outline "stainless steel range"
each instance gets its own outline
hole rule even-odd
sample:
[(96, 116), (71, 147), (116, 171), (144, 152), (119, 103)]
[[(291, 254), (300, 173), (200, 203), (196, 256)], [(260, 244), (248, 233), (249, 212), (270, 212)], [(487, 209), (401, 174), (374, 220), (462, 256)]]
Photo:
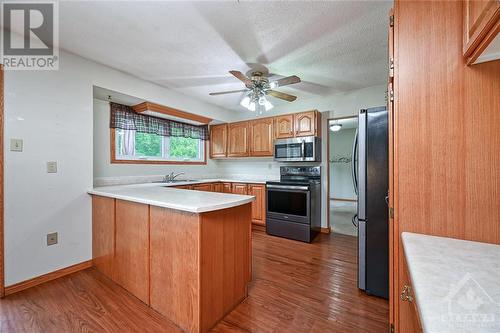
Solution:
[(266, 182), (267, 208), (266, 232), (271, 235), (278, 236), (310, 243), (321, 229), (321, 170), (319, 166), (292, 166), (282, 166), (280, 169), (280, 182)]

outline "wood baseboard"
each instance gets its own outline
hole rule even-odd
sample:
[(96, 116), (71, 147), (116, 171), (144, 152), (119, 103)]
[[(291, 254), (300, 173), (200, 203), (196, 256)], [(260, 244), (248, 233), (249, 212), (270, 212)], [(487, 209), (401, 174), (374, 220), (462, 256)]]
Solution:
[(53, 280), (76, 272), (85, 269), (92, 267), (92, 260), (88, 260), (83, 262), (54, 271), (46, 274), (5, 287), (5, 296), (10, 295), (18, 292)]
[(327, 228), (321, 227), (321, 231), (319, 232), (323, 233), (328, 234), (331, 232), (330, 229), (331, 228)]

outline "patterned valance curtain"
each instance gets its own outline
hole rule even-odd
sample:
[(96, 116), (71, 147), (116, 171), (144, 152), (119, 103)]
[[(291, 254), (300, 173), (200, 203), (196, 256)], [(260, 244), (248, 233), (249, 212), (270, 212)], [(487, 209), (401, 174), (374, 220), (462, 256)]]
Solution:
[(110, 128), (115, 128), (126, 130), (134, 130), (143, 133), (155, 134), (163, 136), (182, 137), (205, 140), (209, 140), (209, 136), (208, 125), (194, 125), (180, 122), (137, 113), (129, 106), (111, 102), (110, 105)]

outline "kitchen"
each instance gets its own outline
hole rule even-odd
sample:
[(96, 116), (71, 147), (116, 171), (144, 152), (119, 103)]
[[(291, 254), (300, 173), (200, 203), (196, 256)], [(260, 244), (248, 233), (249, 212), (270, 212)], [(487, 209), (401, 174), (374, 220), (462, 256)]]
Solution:
[[(6, 297), (0, 301), (6, 331), (80, 331), (75, 322), (96, 331), (263, 331), (282, 330), (306, 332), (347, 331), (443, 332), (457, 324), (435, 317), (443, 314), (426, 282), (431, 279), (442, 297), (459, 295), (487, 290), (480, 313), (496, 315), (497, 290), (485, 276), (497, 275), (498, 212), (498, 110), (499, 68), (492, 55), (498, 18), (498, 4), (490, 1), (476, 8), (476, 2), (364, 2), (272, 3), (260, 6), (255, 3), (128, 3), (118, 9), (113, 2), (91, 4), (61, 2), (59, 6), (60, 49), (58, 70), (34, 71), (2, 70), (4, 91), (4, 193), (2, 289)], [(387, 299), (366, 293), (359, 284), (359, 237), (330, 233), (328, 155), (329, 119), (358, 116), (363, 109), (386, 106), (388, 137), (388, 202), (379, 203), (387, 215)], [(156, 17), (172, 17), (171, 23), (154, 19), (146, 32), (169, 31), (145, 42), (132, 17)], [(257, 31), (244, 33), (231, 17), (240, 17)], [(489, 255), (472, 263), (463, 248), (468, 246), (476, 256)], [(120, 10), (123, 29), (107, 14)], [(480, 323), (485, 332), (496, 330), (498, 322)], [(439, 277), (467, 288), (452, 291)], [(113, 105), (126, 114), (113, 123)], [(420, 258), (427, 254), (434, 265), (428, 269)], [(150, 42), (157, 48), (139, 61)], [(434, 251), (446, 244), (441, 263)], [(449, 264), (454, 254), (461, 264)], [(131, 42), (116, 42), (128, 35)], [(94, 46), (76, 42), (93, 40)], [(471, 276), (460, 276), (460, 267)], [(462, 31), (470, 29), (465, 41)]]

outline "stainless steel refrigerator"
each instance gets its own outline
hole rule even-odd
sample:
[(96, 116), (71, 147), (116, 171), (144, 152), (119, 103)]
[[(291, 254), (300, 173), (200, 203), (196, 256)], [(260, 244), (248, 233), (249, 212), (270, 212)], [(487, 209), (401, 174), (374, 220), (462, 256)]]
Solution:
[(358, 287), (372, 295), (388, 298), (389, 292), (389, 221), (387, 200), (388, 200), (388, 114), (386, 107), (376, 107), (360, 110), (358, 119), (359, 123), (353, 151), (353, 179), (358, 195), (357, 220), (358, 232)]

